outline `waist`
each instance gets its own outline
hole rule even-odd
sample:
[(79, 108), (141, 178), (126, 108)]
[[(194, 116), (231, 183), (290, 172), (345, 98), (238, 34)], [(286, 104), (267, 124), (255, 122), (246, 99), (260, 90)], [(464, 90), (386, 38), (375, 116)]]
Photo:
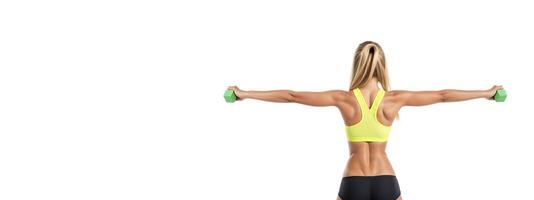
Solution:
[(344, 174), (344, 176), (366, 176), (387, 175), (395, 175), (393, 168), (385, 152), (383, 153), (377, 153), (369, 154), (363, 153), (358, 153), (352, 154), (348, 160)]
[(354, 151), (350, 152), (349, 161), (352, 160), (367, 160), (380, 159), (384, 159), (388, 160), (388, 157), (385, 151), (386, 150), (381, 151), (374, 149), (375, 152), (370, 153), (366, 151), (362, 151), (358, 150), (359, 151)]

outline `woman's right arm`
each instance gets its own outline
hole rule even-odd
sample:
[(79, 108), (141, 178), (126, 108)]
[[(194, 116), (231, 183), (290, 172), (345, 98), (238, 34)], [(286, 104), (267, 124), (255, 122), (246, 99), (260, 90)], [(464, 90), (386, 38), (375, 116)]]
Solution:
[(402, 106), (421, 106), (428, 105), (436, 103), (445, 102), (451, 102), (462, 101), (479, 98), (485, 98), (490, 100), (494, 95), (498, 89), (503, 89), (503, 87), (495, 85), (491, 89), (485, 90), (468, 90), (446, 89), (435, 91), (418, 91), (396, 90), (389, 91), (392, 95), (396, 97), (401, 105)]

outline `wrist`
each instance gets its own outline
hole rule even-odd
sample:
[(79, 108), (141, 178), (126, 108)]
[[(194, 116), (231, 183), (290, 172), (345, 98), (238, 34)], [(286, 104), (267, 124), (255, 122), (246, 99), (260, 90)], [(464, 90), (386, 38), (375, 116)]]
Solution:
[(238, 90), (240, 91), (236, 91), (235, 94), (238, 98), (242, 100), (243, 99), (248, 98), (246, 95), (246, 91)]
[(491, 90), (486, 90), (485, 93), (485, 98), (491, 99), (495, 94), (494, 94), (493, 90), (489, 89)]

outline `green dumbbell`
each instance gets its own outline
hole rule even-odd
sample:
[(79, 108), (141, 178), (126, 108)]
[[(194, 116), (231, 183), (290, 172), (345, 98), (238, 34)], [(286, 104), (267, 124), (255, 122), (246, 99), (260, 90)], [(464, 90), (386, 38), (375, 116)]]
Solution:
[(234, 91), (232, 90), (226, 90), (224, 94), (224, 99), (225, 97), (226, 102), (231, 103), (235, 102), (237, 98), (237, 96), (236, 96)]
[(497, 102), (504, 102), (507, 96), (506, 91), (502, 89), (498, 89), (493, 97), (493, 99)]

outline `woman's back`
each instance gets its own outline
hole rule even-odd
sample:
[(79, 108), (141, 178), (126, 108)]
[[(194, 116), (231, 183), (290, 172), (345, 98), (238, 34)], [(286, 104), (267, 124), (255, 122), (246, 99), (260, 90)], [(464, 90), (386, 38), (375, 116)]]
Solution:
[[(356, 94), (352, 91), (347, 92), (347, 96), (340, 108), (344, 121), (346, 127), (350, 127), (361, 124), (365, 117), (370, 115), (364, 115), (365, 111), (361, 110), (367, 108), (373, 110), (371, 107), (375, 107), (376, 115), (376, 119), (380, 125), (391, 127), (396, 115), (399, 110), (395, 105), (395, 99), (386, 92), (380, 97), (379, 94), (381, 88), (376, 87), (374, 88), (359, 88)], [(387, 141), (352, 141), (348, 140), (350, 156), (345, 170), (343, 176), (364, 176), (387, 175), (395, 175), (393, 168), (389, 161), (385, 150), (387, 145)], [(361, 95), (363, 98), (358, 99), (357, 95)], [(378, 100), (376, 98), (382, 98)], [(371, 105), (369, 108), (367, 105)]]

